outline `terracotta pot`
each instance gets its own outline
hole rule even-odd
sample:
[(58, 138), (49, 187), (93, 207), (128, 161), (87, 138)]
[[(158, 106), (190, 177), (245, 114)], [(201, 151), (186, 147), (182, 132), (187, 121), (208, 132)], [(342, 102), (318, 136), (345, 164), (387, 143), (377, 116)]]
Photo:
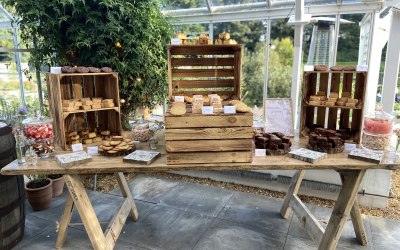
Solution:
[(47, 209), (50, 206), (52, 198), (53, 191), (52, 188), (52, 180), (48, 178), (49, 179), (46, 179), (49, 183), (45, 186), (37, 188), (28, 188), (28, 187), (31, 182), (28, 182), (25, 187), (25, 188), (27, 195), (28, 200), (34, 211), (39, 211)]
[(51, 178), (53, 183), (52, 182), (53, 195), (51, 196), (56, 197), (62, 195), (64, 187), (65, 181), (63, 176), (60, 177), (55, 179)]

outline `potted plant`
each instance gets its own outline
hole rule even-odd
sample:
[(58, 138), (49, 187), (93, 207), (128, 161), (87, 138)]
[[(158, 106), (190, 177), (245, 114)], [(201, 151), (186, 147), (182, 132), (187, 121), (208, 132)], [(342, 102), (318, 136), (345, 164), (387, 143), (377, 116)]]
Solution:
[(28, 200), (34, 211), (39, 211), (47, 209), (50, 206), (53, 194), (52, 185), (52, 180), (45, 175), (28, 175), (29, 182), (25, 186), (26, 191)]
[(65, 183), (64, 178), (62, 174), (51, 174), (53, 175), (48, 175), (48, 179), (49, 177), (52, 181), (52, 185), (53, 195), (51, 196), (56, 197), (62, 195)]

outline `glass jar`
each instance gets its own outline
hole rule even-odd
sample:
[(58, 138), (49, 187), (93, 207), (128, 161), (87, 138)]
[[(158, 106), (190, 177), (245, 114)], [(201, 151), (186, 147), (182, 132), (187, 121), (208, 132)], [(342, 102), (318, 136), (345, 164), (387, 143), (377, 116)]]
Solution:
[(150, 129), (149, 124), (149, 123), (143, 120), (139, 120), (141, 121), (137, 121), (131, 124), (132, 126), (132, 140), (135, 141), (145, 142), (149, 140), (153, 135), (153, 131)]
[(383, 111), (376, 111), (373, 113), (369, 114), (364, 117), (364, 126), (362, 140), (362, 145), (364, 148), (381, 151), (387, 150), (390, 145), (391, 137), (393, 130), (394, 120), (394, 116), (390, 114)]
[(34, 150), (38, 157), (42, 158), (46, 158), (54, 154), (55, 152), (54, 136), (53, 131), (52, 120), (51, 118), (37, 115), (36, 117), (27, 118), (23, 121), (24, 133), (26, 139), (31, 141), (31, 146), (33, 150)]

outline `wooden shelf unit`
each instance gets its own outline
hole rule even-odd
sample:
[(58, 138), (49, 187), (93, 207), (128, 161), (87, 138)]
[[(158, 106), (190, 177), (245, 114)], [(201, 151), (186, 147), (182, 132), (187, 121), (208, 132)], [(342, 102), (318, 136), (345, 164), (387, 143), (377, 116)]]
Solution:
[[(318, 126), (335, 130), (342, 129), (350, 129), (352, 136), (352, 140), (356, 143), (360, 143), (361, 139), (361, 130), (364, 110), (367, 76), (367, 72), (353, 71), (312, 71), (308, 72), (304, 72), (302, 90), (302, 99), (300, 123), (300, 134), (304, 135), (308, 130), (312, 130), (316, 125)], [(316, 94), (319, 91), (324, 91), (328, 97), (331, 92), (337, 92), (341, 98), (341, 92), (349, 92), (352, 98), (358, 99), (359, 103), (356, 108), (352, 108), (343, 106), (334, 106), (312, 105), (308, 104), (309, 97)]]
[[(85, 73), (63, 74), (54, 74), (48, 73), (46, 76), (49, 99), (49, 104), (51, 116), (53, 120), (53, 124), (56, 141), (59, 146), (66, 150), (67, 146), (65, 132), (81, 128), (85, 121), (85, 115), (87, 119), (88, 130), (93, 131), (96, 127), (96, 117), (99, 125), (104, 129), (110, 130), (111, 133), (121, 135), (122, 130), (120, 112), (119, 88), (118, 81), (118, 73), (113, 72), (111, 73)], [(114, 100), (115, 107), (87, 110), (79, 110), (68, 112), (62, 112), (62, 100), (79, 99), (85, 97), (100, 97)]]
[[(191, 113), (191, 106), (187, 104), (187, 113), (182, 116), (174, 116), (167, 112), (165, 118), (165, 128), (166, 149), (168, 153), (166, 157), (167, 164), (174, 165), (196, 163), (217, 163), (252, 162), (253, 113), (249, 113), (204, 115)], [(171, 101), (175, 95), (191, 96), (195, 94), (205, 95), (214, 93), (228, 97), (232, 95), (240, 96), (242, 45), (170, 45), (168, 51), (169, 97)]]

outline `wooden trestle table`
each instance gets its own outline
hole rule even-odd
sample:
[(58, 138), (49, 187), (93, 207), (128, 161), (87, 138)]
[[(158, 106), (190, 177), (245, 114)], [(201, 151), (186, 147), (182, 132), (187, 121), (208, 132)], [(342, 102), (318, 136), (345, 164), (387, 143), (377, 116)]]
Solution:
[[(255, 157), (252, 163), (219, 163), (176, 165), (166, 165), (165, 151), (161, 150), (163, 156), (149, 165), (123, 163), (121, 157), (111, 158), (100, 156), (94, 156), (92, 161), (79, 165), (67, 168), (63, 168), (58, 165), (54, 158), (40, 160), (37, 166), (20, 165), (15, 161), (3, 168), (0, 174), (7, 175), (44, 174), (63, 174), (69, 191), (69, 195), (66, 202), (65, 209), (60, 222), (56, 247), (61, 248), (66, 238), (68, 226), (71, 218), (73, 206), (75, 205), (94, 249), (113, 249), (129, 214), (134, 222), (138, 219), (138, 213), (133, 198), (123, 174), (130, 172), (152, 172), (186, 170), (298, 170), (292, 179), (290, 186), (285, 198), (280, 212), (283, 218), (288, 218), (290, 211), (294, 213), (313, 240), (318, 244), (320, 250), (335, 249), (347, 219), (350, 214), (354, 227), (356, 237), (360, 244), (367, 245), (367, 240), (357, 200), (357, 192), (367, 169), (385, 169), (390, 170), (400, 168), (400, 161), (394, 153), (387, 154), (381, 164), (376, 164), (347, 158), (347, 153), (334, 154), (314, 164), (301, 161), (284, 156), (277, 156)], [(338, 172), (342, 181), (342, 187), (326, 229), (325, 230), (298, 197), (297, 193), (303, 178), (306, 169), (332, 169)], [(109, 173), (115, 174), (120, 190), (125, 198), (123, 203), (116, 212), (104, 234), (81, 180), (80, 175)], [(305, 146), (305, 141), (296, 139), (291, 149)], [(58, 151), (59, 155), (66, 152)]]

